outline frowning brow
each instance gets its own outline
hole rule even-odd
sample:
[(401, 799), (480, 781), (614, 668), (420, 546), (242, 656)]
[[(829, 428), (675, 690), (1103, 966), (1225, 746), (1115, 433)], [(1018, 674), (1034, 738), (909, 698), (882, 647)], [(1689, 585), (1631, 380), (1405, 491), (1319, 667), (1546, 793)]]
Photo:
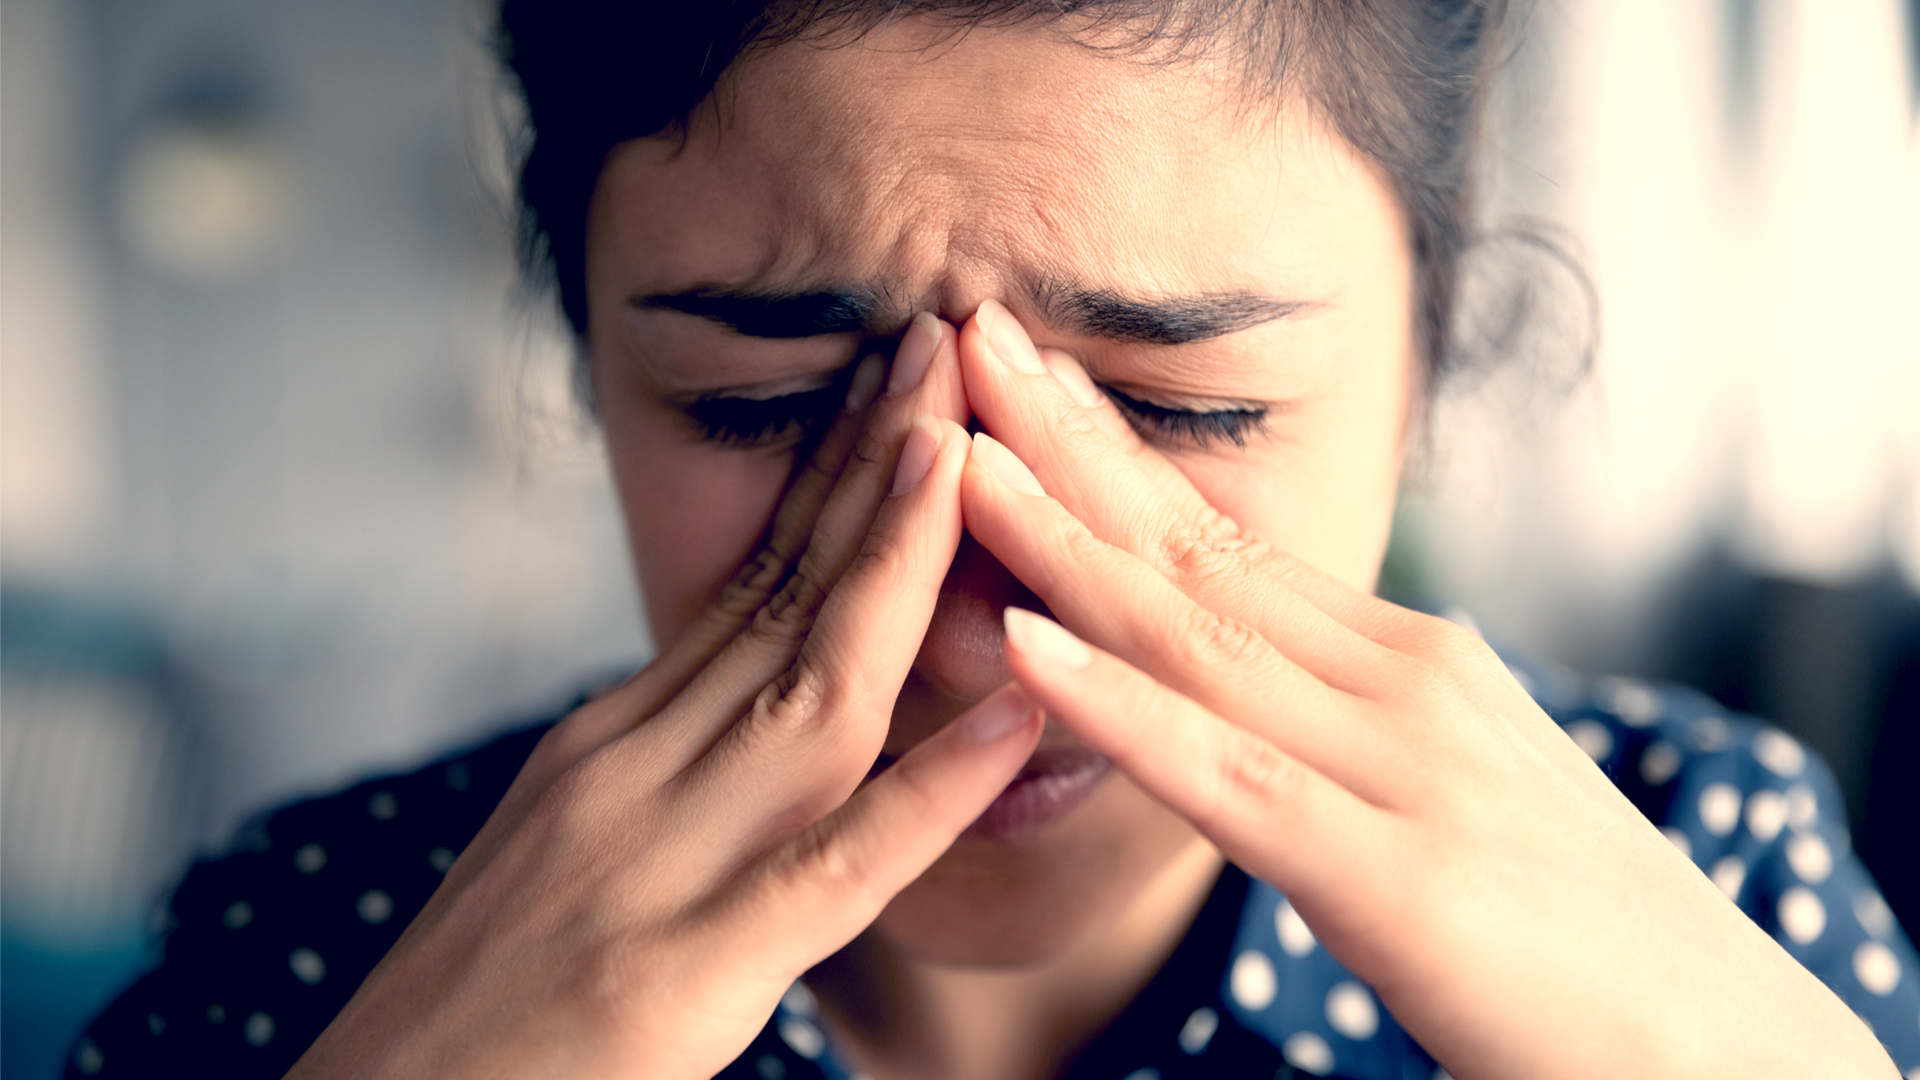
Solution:
[(1226, 291), (1148, 298), (1128, 297), (1113, 289), (1088, 287), (1076, 284), (1051, 282), (1043, 284), (1034, 295), (1046, 321), (1058, 330), (1127, 343), (1181, 345), (1216, 338), (1317, 308), (1315, 302), (1283, 299), (1248, 291)]
[(884, 304), (877, 293), (855, 289), (787, 292), (702, 286), (681, 292), (632, 298), (628, 303), (637, 308), (666, 308), (720, 323), (743, 335), (760, 338), (793, 339), (847, 333), (880, 333)]
[[(1212, 339), (1317, 308), (1315, 302), (1284, 299), (1244, 290), (1206, 292), (1188, 295), (1133, 297), (1114, 289), (1048, 281), (1034, 290), (1033, 298), (1042, 320), (1056, 331), (1134, 344), (1179, 345)], [(635, 308), (672, 310), (718, 323), (748, 337), (794, 339), (850, 333), (874, 335), (895, 332), (909, 313), (896, 310), (885, 288), (841, 287), (788, 291), (752, 287), (701, 286), (679, 292), (632, 297), (628, 303)]]

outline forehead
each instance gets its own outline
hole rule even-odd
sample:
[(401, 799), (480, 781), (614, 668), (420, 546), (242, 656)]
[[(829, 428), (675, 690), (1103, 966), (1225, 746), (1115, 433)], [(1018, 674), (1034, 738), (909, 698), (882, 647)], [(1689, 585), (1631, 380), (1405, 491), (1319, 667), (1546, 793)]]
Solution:
[(1314, 122), (1304, 105), (1249, 103), (1235, 80), (1196, 60), (1157, 65), (1091, 49), (1043, 28), (981, 29), (945, 36), (908, 19), (846, 45), (784, 44), (745, 59), (691, 119), (685, 141), (641, 140), (615, 149), (596, 192), (593, 233), (613, 242), (590, 252), (590, 279), (607, 270), (636, 290), (750, 282), (770, 288), (811, 286), (827, 281), (873, 284), (902, 315), (918, 307), (963, 314), (987, 296), (1020, 296), (1054, 282), (1174, 293), (1247, 287), (1310, 292), (1341, 276), (1341, 263), (1398, 242), (1398, 215), (1370, 166)]

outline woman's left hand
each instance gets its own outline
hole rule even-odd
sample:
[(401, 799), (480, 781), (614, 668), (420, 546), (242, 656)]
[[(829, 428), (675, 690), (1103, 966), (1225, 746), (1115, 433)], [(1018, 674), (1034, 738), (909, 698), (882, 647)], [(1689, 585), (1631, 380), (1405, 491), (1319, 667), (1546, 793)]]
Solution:
[(989, 302), (965, 328), (960, 348), (969, 403), (993, 438), (979, 437), (961, 486), (966, 527), (1061, 620), (1009, 611), (1007, 663), (1028, 693), (1249, 872), (1281, 889), (1331, 954), (1373, 987), (1403, 1026), (1458, 1077), (1769, 1076), (1895, 1076), (1882, 1048), (1846, 1006), (1738, 910), (1644, 818), (1533, 701), (1481, 639), (1450, 623), (1377, 600), (1269, 547), (1217, 512), (1174, 464), (1142, 441), (1064, 354), (1042, 358), (1006, 309)]

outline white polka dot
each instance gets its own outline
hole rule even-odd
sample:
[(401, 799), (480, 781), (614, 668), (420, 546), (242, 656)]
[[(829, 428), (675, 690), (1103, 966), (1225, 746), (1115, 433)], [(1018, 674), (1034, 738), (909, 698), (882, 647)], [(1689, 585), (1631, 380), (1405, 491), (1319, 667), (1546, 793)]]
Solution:
[(249, 924), (254, 918), (254, 913), (250, 905), (245, 901), (236, 901), (225, 910), (222, 917), (223, 922), (229, 929), (240, 929)]
[(1357, 1041), (1371, 1038), (1378, 1030), (1378, 1011), (1371, 994), (1366, 988), (1355, 982), (1343, 981), (1330, 990), (1325, 1001), (1325, 1014), (1330, 1025), (1339, 1033)]
[(1252, 1011), (1261, 1011), (1272, 1003), (1277, 992), (1277, 975), (1267, 955), (1256, 950), (1245, 950), (1237, 956), (1230, 971), (1229, 983), (1230, 991), (1236, 1003)]
[(1640, 761), (1639, 772), (1643, 781), (1651, 786), (1660, 786), (1671, 780), (1678, 772), (1682, 762), (1681, 752), (1675, 744), (1664, 740), (1652, 744), (1645, 752)]
[(318, 953), (309, 948), (302, 947), (294, 949), (289, 956), (289, 966), (298, 979), (309, 985), (317, 984), (325, 977), (326, 965)]
[(1777, 775), (1787, 779), (1796, 776), (1804, 769), (1806, 759), (1804, 751), (1794, 739), (1782, 732), (1770, 728), (1762, 731), (1755, 737), (1752, 747), (1755, 756), (1764, 766)]
[(1920, 1080), (1920, 1066), (1915, 1066), (1907, 1071), (1904, 1075), (1906, 1080)]
[(310, 843), (301, 847), (295, 852), (294, 861), (296, 869), (302, 874), (313, 874), (324, 868), (327, 862), (326, 850), (318, 843)]
[(226, 1017), (226, 1012), (223, 1006), (219, 1004), (213, 1004), (208, 1007), (207, 1012), (207, 1018), (210, 1023), (218, 1025), (223, 1023)]
[(1178, 1035), (1178, 1043), (1183, 1052), (1189, 1055), (1198, 1055), (1204, 1051), (1219, 1026), (1219, 1015), (1211, 1008), (1201, 1006), (1190, 1014)]
[(1881, 894), (1873, 890), (1867, 890), (1855, 896), (1852, 907), (1856, 918), (1862, 927), (1874, 936), (1884, 938), (1890, 934), (1895, 924), (1894, 915)]
[(1824, 906), (1815, 894), (1803, 886), (1794, 886), (1783, 893), (1778, 903), (1777, 914), (1781, 925), (1789, 937), (1798, 944), (1808, 944), (1819, 938), (1825, 928), (1826, 916)]
[(1824, 840), (1816, 833), (1801, 833), (1794, 836), (1789, 842), (1786, 849), (1788, 861), (1797, 876), (1809, 884), (1817, 884), (1827, 879), (1833, 869), (1833, 860), (1831, 852)]
[(1770, 843), (1779, 833), (1786, 821), (1788, 809), (1784, 796), (1780, 793), (1769, 789), (1763, 789), (1754, 792), (1748, 797), (1745, 810), (1745, 819), (1748, 831), (1755, 838), (1763, 843)]
[(1786, 796), (1788, 805), (1788, 822), (1796, 828), (1807, 829), (1813, 826), (1817, 820), (1818, 814), (1817, 798), (1812, 790), (1805, 785), (1795, 785), (1789, 789)]
[(1737, 856), (1729, 855), (1720, 859), (1714, 864), (1710, 876), (1714, 884), (1730, 899), (1737, 899), (1745, 880), (1747, 868), (1743, 860)]
[(1597, 763), (1604, 762), (1612, 752), (1614, 741), (1612, 735), (1604, 725), (1594, 720), (1584, 719), (1569, 724), (1563, 729), (1579, 748)]
[(1661, 828), (1662, 833), (1684, 857), (1691, 858), (1691, 841), (1684, 830), (1673, 826), (1666, 826)]
[(826, 1049), (825, 1037), (814, 1024), (807, 1020), (792, 1015), (781, 1019), (778, 1025), (778, 1031), (783, 1041), (796, 1053), (809, 1060), (817, 1059)]
[(374, 889), (363, 894), (356, 903), (356, 910), (361, 919), (369, 924), (376, 925), (383, 924), (392, 916), (394, 905), (391, 896), (382, 890)]
[(1275, 918), (1276, 932), (1283, 951), (1289, 956), (1300, 957), (1312, 951), (1317, 942), (1311, 930), (1290, 903), (1283, 899), (1276, 909)]
[(1160, 1080), (1161, 1076), (1159, 1070), (1149, 1067), (1144, 1067), (1135, 1070), (1127, 1075), (1123, 1080)]
[(1438, 1067), (1429, 1080), (1453, 1080), (1451, 1074), (1443, 1067)]
[(151, 1034), (158, 1036), (166, 1030), (167, 1025), (165, 1019), (156, 1012), (149, 1012), (147, 1019), (147, 1025)]
[(1855, 950), (1852, 960), (1855, 976), (1863, 987), (1877, 996), (1886, 996), (1892, 993), (1899, 981), (1901, 973), (1898, 961), (1889, 948), (1879, 941), (1869, 941), (1862, 944)]
[(1706, 830), (1716, 836), (1726, 836), (1733, 830), (1740, 816), (1741, 800), (1739, 791), (1729, 783), (1714, 783), (1707, 786), (1701, 793), (1698, 800), (1698, 814)]
[(1659, 718), (1660, 700), (1658, 694), (1643, 683), (1622, 679), (1606, 679), (1600, 683), (1599, 696), (1609, 710), (1631, 727), (1647, 727)]
[(436, 847), (428, 853), (429, 864), (437, 871), (443, 874), (449, 870), (456, 860), (456, 855), (451, 849), (444, 847)]
[(375, 794), (370, 798), (367, 806), (368, 812), (371, 816), (379, 820), (388, 820), (394, 818), (398, 811), (398, 804), (397, 797), (391, 792), (383, 791)]
[(757, 1074), (764, 1080), (784, 1080), (787, 1074), (786, 1065), (776, 1056), (769, 1053), (758, 1058), (755, 1066)]
[(1529, 696), (1537, 696), (1535, 681), (1528, 673), (1517, 667), (1509, 666), (1508, 669), (1510, 674), (1514, 679)]
[(272, 1040), (275, 1032), (274, 1020), (265, 1012), (253, 1012), (246, 1021), (244, 1028), (244, 1037), (249, 1044), (256, 1047), (263, 1047)]
[(1729, 741), (1730, 733), (1725, 720), (1717, 716), (1704, 716), (1695, 719), (1690, 726), (1688, 737), (1690, 745), (1697, 751), (1703, 753), (1712, 753), (1723, 749)]
[(1297, 1069), (1315, 1075), (1326, 1075), (1333, 1069), (1334, 1057), (1331, 1049), (1325, 1040), (1316, 1034), (1309, 1032), (1299, 1032), (1287, 1037), (1282, 1046), (1282, 1054), (1286, 1061)]
[(75, 1051), (73, 1058), (74, 1067), (83, 1074), (90, 1076), (98, 1074), (104, 1065), (104, 1054), (91, 1039), (85, 1039)]
[(781, 998), (781, 1005), (790, 1012), (809, 1018), (816, 1017), (818, 1008), (817, 1000), (810, 990), (801, 982), (797, 980), (790, 985)]
[(1441, 612), (1441, 618), (1453, 623), (1478, 637), (1485, 637), (1473, 615), (1464, 608), (1457, 606), (1450, 606)]

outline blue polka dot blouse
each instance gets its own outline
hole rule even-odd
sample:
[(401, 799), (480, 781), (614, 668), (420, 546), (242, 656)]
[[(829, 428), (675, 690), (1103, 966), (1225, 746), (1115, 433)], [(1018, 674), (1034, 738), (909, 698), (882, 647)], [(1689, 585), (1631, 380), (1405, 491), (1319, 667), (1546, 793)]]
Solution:
[[(548, 725), (538, 725), (414, 773), (365, 782), (338, 794), (285, 807), (245, 830), (232, 854), (194, 866), (172, 899), (162, 961), (88, 1026), (69, 1058), (68, 1077), (279, 1077), (306, 1050), (426, 901), (462, 847), (478, 832)], [(1569, 735), (1704, 874), (1868, 1023), (1908, 1078), (1920, 1080), (1920, 959), (1849, 846), (1842, 800), (1824, 764), (1784, 732), (1725, 712), (1693, 690), (1621, 680), (1583, 681), (1547, 668), (1515, 665), (1515, 674)], [(1366, 987), (1327, 954), (1281, 892), (1228, 867), (1173, 956), (1142, 993), (1063, 1073), (1066, 1080), (1337, 1076), (1355, 1080), (1426, 1080), (1446, 1074)], [(853, 1080), (821, 1028), (811, 993), (795, 983), (752, 1045), (720, 1075), (729, 1080)]]

